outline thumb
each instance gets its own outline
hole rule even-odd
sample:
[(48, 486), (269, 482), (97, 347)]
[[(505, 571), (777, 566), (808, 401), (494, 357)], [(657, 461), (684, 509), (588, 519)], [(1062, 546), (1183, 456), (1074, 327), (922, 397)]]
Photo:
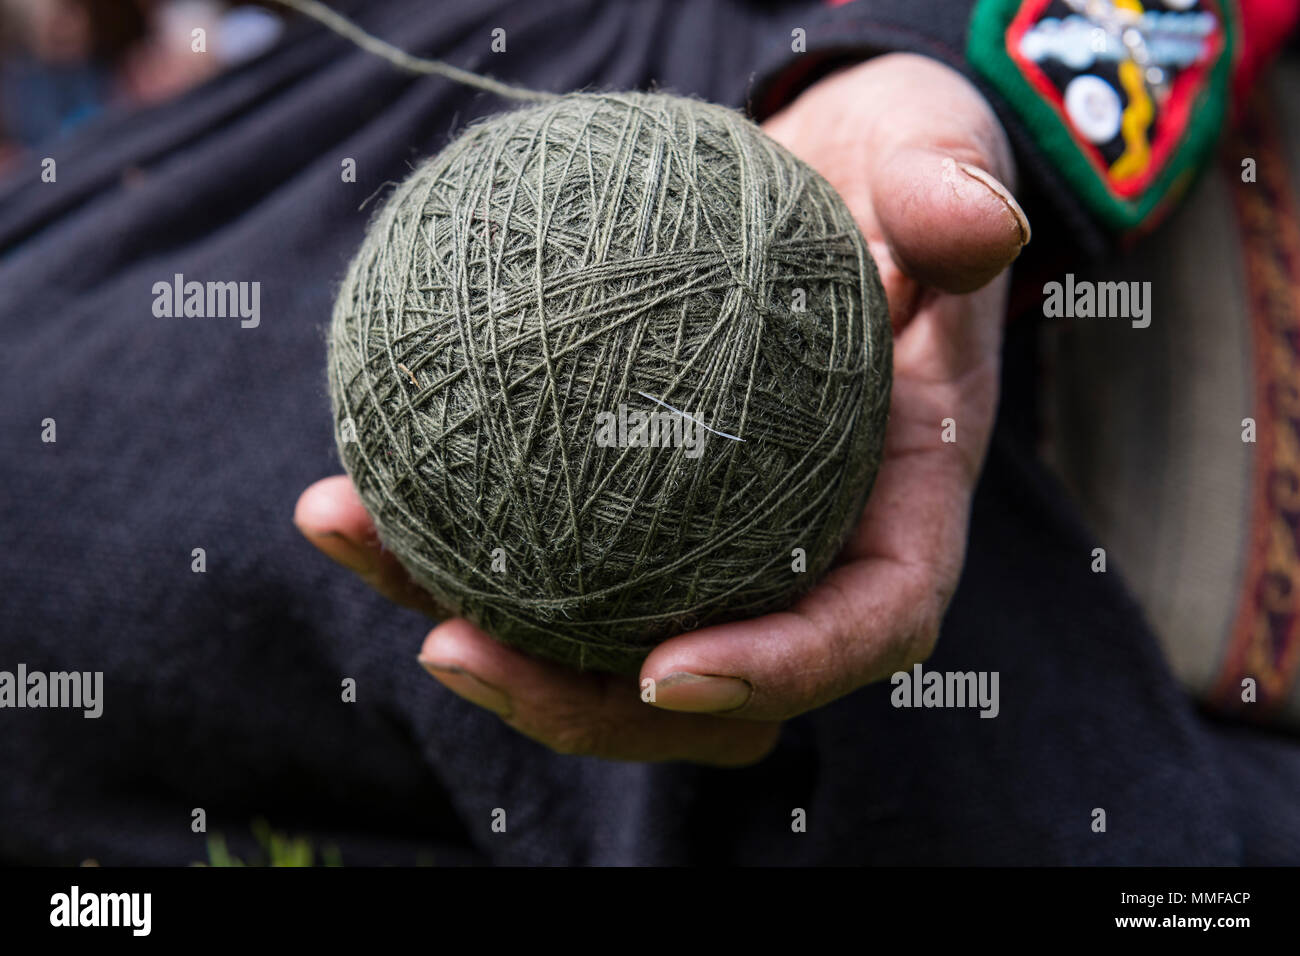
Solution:
[(1014, 183), (1014, 163), (1006, 136), (990, 106), (974, 86), (952, 68), (918, 55), (896, 55), (882, 58), (873, 83), (880, 107), (873, 119), (868, 181), (876, 222), (898, 267), (913, 280), (947, 292), (966, 293), (984, 286), (1008, 267), (1031, 237), (1030, 224), (1006, 183)]
[(912, 146), (882, 157), (871, 182), (878, 225), (899, 270), (923, 285), (954, 293), (967, 293), (980, 288), (1004, 271), (1017, 257), (1031, 236), (1029, 221), (1007, 187), (983, 166), (955, 159), (951, 153), (934, 147)]

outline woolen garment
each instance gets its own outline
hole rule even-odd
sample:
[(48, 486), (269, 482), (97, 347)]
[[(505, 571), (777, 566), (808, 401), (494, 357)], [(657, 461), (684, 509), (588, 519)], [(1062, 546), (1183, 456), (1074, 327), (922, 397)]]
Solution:
[[(1122, 580), (1090, 571), (1091, 538), (1034, 453), (1032, 326), (1012, 327), (1001, 416), (974, 505), (966, 570), (928, 669), (999, 673), (1000, 711), (893, 708), (886, 682), (787, 723), (775, 753), (747, 770), (630, 764), (556, 755), (440, 687), (414, 660), (430, 622), (391, 604), (307, 544), (290, 521), (297, 495), (313, 481), (339, 471), (326, 392), (324, 339), (336, 286), (383, 191), (470, 121), (504, 104), (436, 78), (411, 78), (312, 25), (298, 23), (279, 48), (172, 103), (131, 116), (105, 118), (35, 154), (0, 190), (0, 595), (0, 669), (103, 671), (103, 717), (51, 709), (0, 709), (0, 859), (13, 863), (183, 864), (206, 859), (205, 835), (190, 828), (195, 808), (245, 856), (253, 819), (339, 849), (345, 863), (661, 864), (666, 863), (1074, 863), (1211, 864), (1300, 862), (1300, 748), (1293, 739), (1204, 720), (1175, 683)], [(783, 9), (716, 0), (636, 3), (390, 2), (359, 5), (362, 25), (404, 47), (541, 89), (658, 86), (742, 106), (754, 72), (790, 29)], [(155, 317), (153, 286), (180, 274), (187, 280), (260, 282), (260, 319)], [(39, 158), (56, 159), (57, 182), (41, 182)], [(506, 29), (507, 53), (490, 53), (490, 31)], [(792, 831), (794, 810), (806, 810), (807, 832)], [(357, 182), (341, 179), (345, 159), (356, 160)], [(1093, 832), (1094, 809), (1106, 810), (1106, 832)], [(492, 830), (496, 809), (506, 811), (506, 832)], [(194, 572), (194, 549), (204, 548), (206, 571)], [(355, 681), (356, 703), (342, 700), (346, 680)], [(50, 419), (58, 440), (41, 441)]]

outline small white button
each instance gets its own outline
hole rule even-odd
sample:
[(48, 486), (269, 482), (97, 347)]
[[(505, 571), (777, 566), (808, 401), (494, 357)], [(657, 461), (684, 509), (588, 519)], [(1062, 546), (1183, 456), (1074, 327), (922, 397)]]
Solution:
[(1099, 144), (1109, 142), (1120, 132), (1123, 108), (1119, 94), (1105, 81), (1099, 77), (1090, 74), (1077, 77), (1068, 85), (1065, 95), (1065, 103), (1067, 114), (1078, 132), (1091, 142)]

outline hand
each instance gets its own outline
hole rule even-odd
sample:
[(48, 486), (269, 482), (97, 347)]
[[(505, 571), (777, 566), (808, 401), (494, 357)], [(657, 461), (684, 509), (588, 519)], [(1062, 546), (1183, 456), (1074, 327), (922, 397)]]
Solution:
[[(847, 201), (870, 244), (888, 296), (895, 335), (893, 399), (883, 465), (860, 523), (832, 571), (790, 610), (681, 635), (658, 646), (642, 665), (641, 678), (655, 680), (655, 704), (643, 703), (640, 685), (625, 677), (575, 672), (504, 647), (463, 619), (445, 620), (428, 634), (419, 659), (431, 674), (455, 693), (498, 714), (507, 723), (558, 752), (630, 760), (680, 760), (738, 766), (761, 759), (774, 745), (782, 722), (928, 657), (962, 568), (971, 495), (982, 464), (996, 408), (1007, 267), (1028, 240), (1029, 226), (1008, 189), (1014, 175), (1010, 149), (995, 116), (978, 92), (955, 71), (923, 57), (895, 54), (874, 59), (823, 79), (764, 125), (767, 132), (820, 171)], [(311, 541), (392, 599), (440, 617), (431, 600), (378, 544), (369, 518), (346, 476), (313, 484), (299, 500), (295, 521)], [(956, 442), (941, 440), (945, 418), (955, 423)]]

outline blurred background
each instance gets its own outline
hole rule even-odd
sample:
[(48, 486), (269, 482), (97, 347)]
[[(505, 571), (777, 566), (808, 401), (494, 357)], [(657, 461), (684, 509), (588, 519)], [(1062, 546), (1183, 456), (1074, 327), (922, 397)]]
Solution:
[[(134, 108), (171, 99), (223, 70), (260, 54), (276, 42), (282, 30), (282, 16), (269, 5), (201, 0), (0, 0), (0, 176), (27, 151), (58, 138), (102, 111)], [(194, 43), (202, 41), (209, 56), (192, 56)], [(196, 40), (195, 30), (202, 29), (202, 40)]]

